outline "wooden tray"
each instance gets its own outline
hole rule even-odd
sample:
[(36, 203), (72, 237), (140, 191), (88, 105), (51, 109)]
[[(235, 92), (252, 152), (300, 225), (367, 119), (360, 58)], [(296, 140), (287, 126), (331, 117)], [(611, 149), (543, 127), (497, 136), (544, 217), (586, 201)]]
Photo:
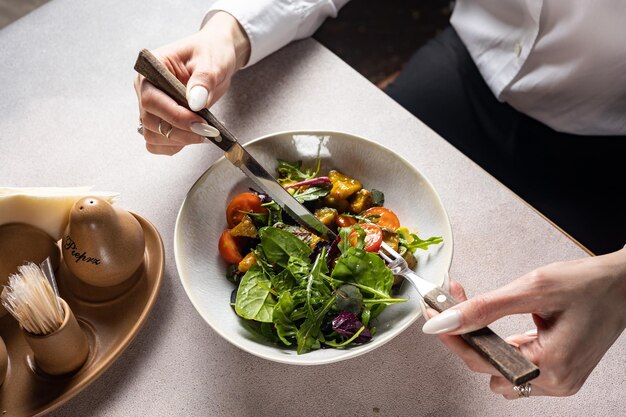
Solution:
[(153, 225), (138, 215), (134, 214), (144, 231), (146, 245), (144, 267), (131, 279), (127, 282), (122, 294), (117, 296), (112, 295), (108, 301), (92, 301), (94, 297), (78, 292), (83, 288), (69, 272), (62, 261), (57, 274), (61, 297), (68, 303), (86, 334), (89, 341), (90, 349), (89, 357), (83, 367), (74, 374), (60, 377), (52, 377), (38, 373), (33, 361), (32, 352), (26, 342), (16, 321), (8, 314), (0, 320), (0, 335), (5, 341), (9, 358), (9, 367), (5, 382), (0, 388), (0, 416), (5, 417), (42, 415), (61, 405), (77, 394), (92, 382), (110, 366), (129, 345), (147, 318), (155, 302), (161, 285), (164, 268), (164, 249), (160, 235)]

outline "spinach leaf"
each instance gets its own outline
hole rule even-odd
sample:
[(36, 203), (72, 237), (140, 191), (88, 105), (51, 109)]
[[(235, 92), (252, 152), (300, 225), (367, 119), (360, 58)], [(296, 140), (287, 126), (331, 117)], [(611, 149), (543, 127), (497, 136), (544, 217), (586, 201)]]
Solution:
[(269, 278), (265, 275), (260, 267), (256, 266), (252, 266), (242, 278), (241, 282), (237, 291), (237, 295), (235, 305), (235, 310), (238, 315), (244, 318), (261, 322), (272, 322), (273, 309), (276, 302), (271, 293), (271, 283)]
[(277, 274), (270, 273), (269, 275), (270, 277), (272, 288), (275, 289), (278, 294), (280, 294), (284, 291), (287, 291), (293, 288), (295, 284), (295, 280), (291, 272), (287, 269), (286, 269)]
[(296, 304), (289, 291), (284, 291), (280, 296), (276, 305), (274, 308), (272, 319), (278, 336), (285, 345), (291, 345), (291, 342), (296, 336), (298, 329), (292, 320), (291, 316)]
[(384, 262), (378, 255), (353, 247), (349, 247), (342, 255), (337, 262), (331, 276), (333, 278), (345, 282), (359, 284), (356, 286), (362, 286), (371, 288), (381, 298), (391, 298), (390, 293), (393, 282), (393, 274), (386, 266)]
[(296, 282), (300, 283), (310, 274), (311, 270), (311, 266), (309, 261), (307, 258), (306, 260), (295, 257), (290, 257), (288, 262), (287, 269), (292, 276)]
[(289, 232), (273, 227), (265, 227), (259, 230), (259, 234), (261, 241), (260, 246), (265, 257), (269, 262), (280, 266), (285, 269), (288, 265), (289, 259), (293, 257), (306, 260), (311, 251), (310, 247), (305, 243)]

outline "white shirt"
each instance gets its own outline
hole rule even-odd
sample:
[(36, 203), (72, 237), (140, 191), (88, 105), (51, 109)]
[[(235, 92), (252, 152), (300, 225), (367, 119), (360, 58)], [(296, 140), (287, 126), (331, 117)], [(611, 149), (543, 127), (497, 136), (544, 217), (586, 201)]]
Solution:
[[(451, 23), (463, 41), (487, 84), (497, 98), (558, 131), (584, 135), (626, 135), (626, 0), (457, 0), (451, 19)], [(217, 0), (206, 15), (205, 21), (217, 10), (226, 11), (235, 17), (246, 31), (251, 43), (249, 66), (292, 41), (311, 36), (327, 17), (335, 17), (338, 11), (349, 0)]]

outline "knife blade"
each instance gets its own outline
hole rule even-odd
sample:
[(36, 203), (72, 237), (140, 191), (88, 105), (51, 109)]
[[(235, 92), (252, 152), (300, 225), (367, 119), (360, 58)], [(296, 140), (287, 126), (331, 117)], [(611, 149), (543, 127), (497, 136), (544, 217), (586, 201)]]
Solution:
[[(237, 167), (263, 191), (269, 195), (290, 217), (304, 227), (332, 242), (337, 238), (336, 234), (322, 223), (305, 207), (299, 202), (286, 190), (276, 180), (237, 140), (237, 138), (206, 108), (195, 112), (220, 132), (220, 136), (206, 138), (223, 150), (226, 158)], [(182, 106), (189, 109), (185, 94), (185, 86), (148, 50), (142, 49), (133, 68), (159, 89), (167, 94)]]

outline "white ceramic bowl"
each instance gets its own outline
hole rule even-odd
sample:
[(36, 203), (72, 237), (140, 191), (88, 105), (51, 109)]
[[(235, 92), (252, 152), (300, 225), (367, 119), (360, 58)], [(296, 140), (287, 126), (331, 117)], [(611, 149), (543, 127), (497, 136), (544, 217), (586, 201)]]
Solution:
[[(280, 347), (265, 340), (246, 326), (245, 321), (237, 316), (229, 304), (234, 285), (225, 279), (227, 264), (218, 256), (217, 243), (220, 235), (226, 226), (225, 208), (229, 200), (237, 194), (248, 190), (253, 185), (242, 173), (222, 156), (193, 185), (181, 207), (175, 229), (175, 258), (180, 278), (189, 298), (204, 320), (218, 333), (239, 348), (265, 359), (285, 363), (305, 365), (331, 363), (357, 356), (372, 350), (392, 339), (413, 323), (421, 314), (419, 297), (413, 288), (405, 282), (398, 297), (409, 298), (408, 302), (389, 306), (374, 322), (377, 332), (369, 343), (342, 350), (334, 349), (322, 349), (299, 355), (293, 349)], [(334, 168), (362, 182), (366, 188), (374, 188), (385, 192), (385, 205), (397, 214), (403, 226), (419, 230), (420, 237), (443, 236), (444, 243), (426, 251), (418, 251), (418, 274), (441, 286), (452, 259), (453, 243), (449, 220), (438, 195), (426, 177), (397, 154), (374, 142), (346, 133), (323, 131), (292, 132), (275, 133), (247, 143), (245, 147), (270, 173), (276, 174), (277, 159), (314, 161), (319, 153), (322, 159), (322, 173)]]

